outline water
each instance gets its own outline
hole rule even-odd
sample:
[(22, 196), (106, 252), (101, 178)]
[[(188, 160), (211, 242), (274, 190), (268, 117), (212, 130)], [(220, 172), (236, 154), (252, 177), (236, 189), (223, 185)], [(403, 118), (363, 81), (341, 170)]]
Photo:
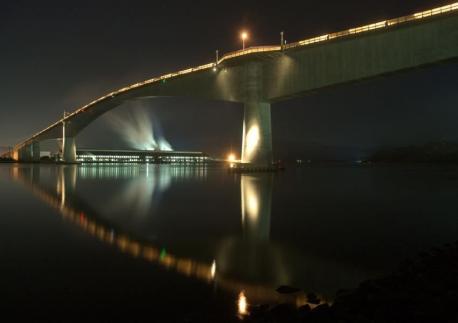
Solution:
[(402, 166), (378, 167), (342, 165), (318, 165), (298, 168), (292, 167), (279, 174), (234, 175), (220, 168), (146, 165), (65, 166), (47, 165), (5, 165), (0, 165), (1, 214), (0, 219), (0, 288), (8, 298), (1, 306), (9, 310), (16, 308), (35, 317), (71, 317), (97, 311), (108, 320), (127, 313), (131, 319), (165, 322), (210, 321), (227, 322), (239, 320), (246, 313), (244, 305), (284, 302), (303, 304), (307, 301), (302, 293), (292, 296), (281, 296), (274, 290), (281, 285), (291, 285), (319, 295), (321, 299), (331, 302), (337, 290), (356, 287), (360, 282), (381, 276), (394, 270), (399, 262), (426, 249), (456, 240), (458, 232), (458, 167)]

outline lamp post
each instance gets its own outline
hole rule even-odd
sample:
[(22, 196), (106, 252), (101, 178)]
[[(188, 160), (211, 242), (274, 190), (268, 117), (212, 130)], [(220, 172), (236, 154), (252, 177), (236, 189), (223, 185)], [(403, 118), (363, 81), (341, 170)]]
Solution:
[(244, 31), (241, 34), (242, 44), (242, 48), (244, 51), (245, 47), (245, 41), (248, 37), (248, 33)]

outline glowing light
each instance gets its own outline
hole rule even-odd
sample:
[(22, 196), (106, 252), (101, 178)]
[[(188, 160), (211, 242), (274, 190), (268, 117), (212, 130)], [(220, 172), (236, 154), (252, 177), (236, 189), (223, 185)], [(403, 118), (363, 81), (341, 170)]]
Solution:
[(261, 200), (259, 195), (259, 191), (256, 185), (256, 180), (252, 177), (246, 176), (242, 176), (241, 181), (241, 194), (242, 216), (242, 220), (244, 224), (252, 225), (257, 223), (258, 219), (260, 215), (261, 205)]
[(215, 278), (216, 270), (216, 262), (214, 259), (211, 266), (211, 278), (213, 279)]
[(258, 218), (259, 212), (259, 203), (258, 198), (255, 192), (250, 189), (247, 189), (247, 211), (249, 218), (254, 219)]
[(239, 293), (238, 300), (238, 314), (241, 315), (246, 315), (248, 314), (247, 305), (248, 305), (247, 302), (246, 296), (245, 296), (243, 291)]
[(241, 34), (242, 44), (242, 48), (244, 51), (245, 47), (245, 42), (248, 38), (248, 33), (245, 31), (244, 30)]
[(249, 130), (246, 135), (245, 142), (245, 147), (244, 162), (250, 162), (253, 154), (256, 150), (259, 144), (260, 138), (260, 133), (259, 128), (256, 124), (249, 129)]
[(228, 155), (227, 160), (229, 162), (234, 162), (236, 161), (236, 157), (235, 154), (232, 153)]

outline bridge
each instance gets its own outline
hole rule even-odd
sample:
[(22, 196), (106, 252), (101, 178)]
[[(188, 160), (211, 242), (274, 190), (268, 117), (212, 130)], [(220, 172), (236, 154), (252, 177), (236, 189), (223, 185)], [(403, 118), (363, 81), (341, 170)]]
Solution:
[(244, 104), (243, 136), (241, 162), (259, 165), (268, 165), (272, 163), (271, 104), (303, 95), (309, 92), (346, 83), (367, 80), (385, 75), (454, 60), (458, 57), (458, 2), (449, 5), (398, 18), (383, 21), (334, 33), (327, 34), (293, 43), (270, 46), (252, 47), (227, 54), (214, 62), (154, 78), (119, 89), (93, 101), (69, 114), (15, 146), (12, 153), (14, 159), (20, 161), (38, 161), (40, 157), (40, 141), (63, 138), (62, 159), (70, 164), (76, 161), (76, 136), (93, 121), (103, 114), (127, 101), (140, 98), (162, 96), (179, 96), (192, 97), (208, 100), (221, 100)]

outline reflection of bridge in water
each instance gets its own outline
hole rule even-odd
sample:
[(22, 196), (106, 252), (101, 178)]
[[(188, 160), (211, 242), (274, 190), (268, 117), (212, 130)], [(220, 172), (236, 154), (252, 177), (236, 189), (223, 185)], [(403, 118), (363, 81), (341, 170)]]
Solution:
[[(316, 292), (323, 291), (323, 299), (331, 299), (333, 295), (332, 286), (337, 284), (333, 275), (337, 267), (340, 272), (352, 276), (354, 269), (286, 249), (280, 244), (270, 241), (271, 206), (273, 179), (273, 174), (242, 175), (240, 179), (241, 193), (241, 224), (243, 235), (224, 237), (217, 244), (216, 253), (206, 261), (192, 255), (181, 256), (129, 230), (104, 218), (76, 193), (76, 189), (79, 180), (123, 178), (134, 179), (131, 184), (143, 187), (146, 180), (154, 189), (132, 189), (138, 194), (144, 194), (143, 200), (151, 200), (152, 192), (166, 190), (174, 179), (183, 179), (179, 176), (205, 179), (207, 173), (205, 168), (193, 168), (164, 166), (144, 168), (137, 166), (92, 167), (72, 166), (25, 166), (17, 165), (12, 167), (12, 177), (28, 186), (38, 197), (59, 212), (63, 218), (73, 223), (94, 237), (136, 258), (141, 258), (184, 275), (214, 284), (229, 291), (237, 293), (243, 292), (249, 302), (264, 303), (289, 300), (299, 305), (306, 303), (304, 295), (282, 296), (274, 291), (280, 285), (298, 281), (297, 277), (301, 277), (301, 287)], [(304, 272), (300, 272), (305, 266), (295, 266), (302, 261), (308, 269)]]

